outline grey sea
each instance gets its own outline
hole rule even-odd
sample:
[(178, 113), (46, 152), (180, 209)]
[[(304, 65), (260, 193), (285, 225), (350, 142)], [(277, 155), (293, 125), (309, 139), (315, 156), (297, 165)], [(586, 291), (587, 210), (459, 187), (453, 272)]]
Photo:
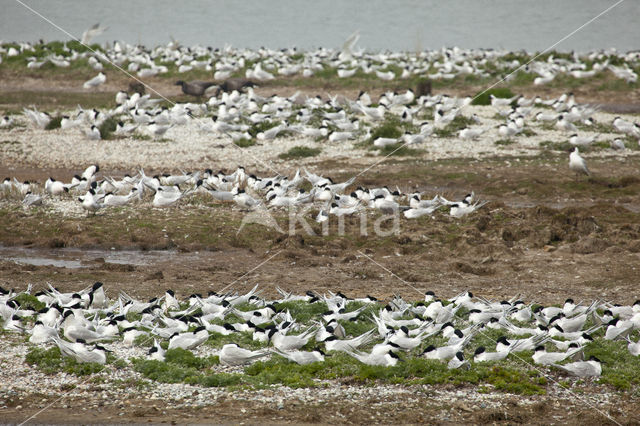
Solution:
[(78, 38), (87, 27), (99, 22), (110, 29), (93, 41), (99, 43), (116, 40), (152, 46), (169, 42), (172, 37), (186, 45), (230, 46), (256, 48), (262, 46), (271, 48), (296, 47), (307, 49), (322, 47), (339, 47), (349, 35), (358, 30), (361, 36), (358, 46), (370, 50), (412, 51), (456, 46), (464, 48), (488, 48), (535, 51), (545, 50), (564, 38), (554, 49), (581, 51), (614, 47), (620, 51), (640, 49), (640, 1), (636, 0), (456, 0), (452, 1), (416, 0), (242, 0), (211, 1), (203, 0), (176, 1), (172, 0), (3, 0), (0, 16), (0, 41), (66, 40), (70, 38), (63, 30)]

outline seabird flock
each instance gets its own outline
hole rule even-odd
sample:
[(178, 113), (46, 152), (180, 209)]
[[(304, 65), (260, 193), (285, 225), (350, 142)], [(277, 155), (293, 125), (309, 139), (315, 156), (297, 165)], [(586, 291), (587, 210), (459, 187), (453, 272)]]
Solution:
[[(640, 356), (640, 344), (630, 337), (640, 326), (640, 300), (627, 307), (599, 301), (586, 305), (567, 300), (562, 307), (540, 306), (520, 300), (492, 301), (465, 292), (445, 301), (428, 292), (419, 302), (407, 302), (397, 295), (386, 304), (369, 296), (355, 300), (340, 293), (295, 295), (278, 288), (281, 298), (270, 300), (260, 297), (256, 287), (247, 293), (195, 294), (180, 302), (172, 290), (145, 303), (121, 292), (115, 300), (108, 300), (101, 282), (77, 293), (63, 293), (52, 287), (33, 295), (47, 307), (35, 312), (20, 306), (18, 293), (0, 288), (0, 310), (4, 330), (29, 334), (31, 344), (59, 346), (61, 353), (80, 362), (107, 363), (107, 351), (115, 345), (130, 347), (141, 337), (154, 342), (147, 357), (163, 362), (166, 349), (192, 350), (219, 335), (230, 336), (244, 333), (263, 345), (258, 351), (228, 343), (214, 351), (224, 365), (241, 365), (276, 355), (299, 364), (319, 362), (339, 350), (368, 365), (391, 366), (410, 356), (445, 361), (450, 369), (468, 368), (474, 363), (499, 361), (528, 350), (534, 362), (583, 378), (601, 375), (601, 361), (589, 355), (588, 344), (595, 339), (626, 340), (630, 354)], [(309, 97), (302, 95), (261, 97), (254, 90), (252, 85), (282, 77), (306, 78), (329, 74), (340, 80), (357, 74), (401, 84), (402, 80), (417, 75), (443, 81), (463, 76), (516, 78), (509, 73), (523, 64), (511, 51), (454, 48), (416, 53), (366, 53), (355, 48), (355, 34), (338, 50), (320, 48), (314, 51), (183, 47), (174, 42), (153, 49), (117, 42), (93, 52), (64, 45), (55, 50), (28, 43), (0, 44), (0, 59), (24, 58), (28, 68), (37, 69), (48, 63), (66, 68), (76, 61), (87, 61), (99, 74), (82, 85), (87, 91), (106, 83), (105, 65), (116, 64), (141, 79), (169, 72), (168, 63), (175, 64), (178, 74), (200, 69), (211, 73), (218, 83), (244, 73), (244, 83), (225, 85), (206, 82), (178, 82), (184, 93), (198, 97), (198, 101), (158, 107), (162, 99), (119, 91), (114, 108), (103, 111), (81, 109), (61, 118), (62, 133), (80, 128), (89, 140), (101, 140), (99, 127), (108, 117), (118, 120), (114, 135), (127, 138), (137, 132), (163, 138), (172, 127), (196, 124), (201, 132), (240, 141), (254, 138), (248, 131), (255, 126), (264, 126), (254, 137), (263, 142), (291, 134), (330, 143), (369, 139), (377, 125), (390, 118), (406, 123), (412, 130), (397, 138), (380, 137), (371, 141), (375, 147), (421, 144), (458, 117), (473, 99), (415, 93), (411, 90), (383, 93), (375, 103), (365, 91), (355, 99)], [(99, 165), (92, 165), (68, 184), (50, 177), (43, 187), (9, 178), (0, 183), (0, 193), (22, 195), (25, 206), (40, 205), (46, 199), (74, 192), (85, 211), (95, 214), (99, 209), (150, 200), (153, 207), (169, 207), (197, 193), (249, 210), (316, 204), (318, 222), (368, 209), (401, 213), (409, 219), (432, 214), (444, 205), (451, 217), (463, 217), (484, 205), (471, 193), (459, 201), (450, 201), (439, 195), (422, 200), (419, 193), (404, 193), (399, 189), (358, 187), (350, 191), (354, 178), (339, 183), (303, 169), (292, 177), (280, 175), (258, 177), (239, 167), (231, 174), (211, 170), (147, 176), (142, 170), (122, 178), (98, 177)], [(505, 121), (497, 127), (484, 125), (478, 116), (470, 116), (475, 125), (460, 130), (456, 136), (471, 143), (491, 131), (507, 139), (521, 134), (528, 123), (553, 123), (575, 148), (570, 155), (569, 168), (579, 174), (591, 175), (578, 149), (594, 143), (598, 136), (577, 135), (578, 128), (593, 126), (596, 107), (577, 104), (571, 93), (555, 99), (490, 97), (492, 106)], [(535, 76), (533, 85), (546, 85), (562, 73), (581, 80), (607, 71), (630, 84), (637, 81), (638, 52), (620, 53), (611, 50), (557, 57), (553, 55), (526, 65), (518, 72)], [(304, 322), (280, 305), (290, 302), (324, 305), (324, 313)], [(618, 117), (611, 124), (616, 135), (640, 139), (640, 125)], [(25, 121), (43, 130), (52, 119), (49, 113), (24, 108)], [(502, 331), (493, 347), (474, 346), (473, 341), (490, 329)], [(350, 320), (370, 324), (370, 330), (359, 336), (346, 335), (343, 325)], [(0, 128), (12, 128), (17, 120), (8, 115), (0, 120)], [(625, 143), (619, 137), (611, 140), (611, 148), (625, 150)], [(217, 94), (202, 100), (213, 87)], [(311, 190), (299, 188), (308, 181)]]
[[(335, 144), (371, 139), (373, 147), (393, 149), (424, 144), (434, 137), (434, 130), (445, 128), (460, 115), (473, 99), (416, 93), (411, 90), (383, 93), (375, 103), (368, 93), (361, 92), (355, 100), (330, 96), (325, 100), (296, 93), (288, 97), (277, 96), (263, 97), (256, 94), (252, 85), (274, 78), (270, 71), (281, 76), (302, 78), (330, 70), (337, 71), (337, 78), (351, 70), (385, 79), (389, 72), (395, 82), (414, 75), (427, 75), (431, 79), (447, 79), (462, 75), (489, 76), (502, 75), (521, 65), (517, 59), (509, 59), (511, 53), (491, 50), (444, 49), (413, 54), (388, 53), (368, 54), (354, 49), (356, 37), (347, 41), (341, 50), (320, 49), (308, 52), (286, 49), (280, 50), (214, 49), (199, 47), (181, 47), (174, 43), (151, 50), (118, 42), (107, 48), (81, 52), (65, 46), (50, 54), (40, 45), (41, 62), (50, 61), (56, 66), (65, 66), (79, 60), (87, 60), (94, 68), (102, 70), (103, 64), (109, 62), (122, 66), (144, 78), (152, 70), (162, 73), (167, 71), (156, 63), (174, 63), (180, 73), (196, 68), (214, 72), (215, 80), (228, 79), (225, 83), (178, 81), (184, 91), (200, 98), (211, 87), (218, 93), (204, 102), (175, 103), (172, 107), (158, 106), (162, 99), (136, 93), (117, 92), (116, 107), (103, 111), (81, 109), (61, 118), (62, 133), (79, 129), (91, 140), (101, 140), (100, 125), (110, 118), (118, 121), (113, 134), (117, 137), (129, 137), (138, 132), (157, 138), (168, 136), (171, 127), (194, 125), (203, 133), (238, 141), (256, 139), (266, 144), (288, 135)], [(94, 184), (95, 175), (74, 177), (70, 184), (50, 178), (45, 187), (47, 193), (55, 195), (73, 188), (82, 193), (78, 199), (86, 210), (94, 213), (103, 207), (124, 205), (151, 192), (154, 207), (167, 207), (198, 191), (223, 201), (234, 201), (246, 209), (267, 206), (282, 207), (318, 201), (324, 202), (317, 219), (323, 221), (331, 214), (352, 214), (366, 207), (403, 212), (405, 217), (413, 218), (432, 213), (443, 204), (451, 207), (450, 214), (460, 217), (482, 206), (468, 196), (453, 203), (440, 196), (422, 201), (419, 194), (402, 194), (400, 190), (359, 188), (345, 193), (346, 187), (321, 176), (305, 173), (313, 188), (309, 193), (297, 189), (302, 181), (298, 172), (292, 179), (279, 175), (268, 177), (248, 176), (241, 166), (232, 174), (205, 172), (148, 177), (141, 171), (134, 177), (126, 176), (120, 182), (110, 178)], [(497, 126), (485, 122), (474, 114), (468, 118), (474, 124), (458, 131), (457, 137), (471, 143), (489, 133), (508, 139), (521, 135), (527, 126), (555, 123), (555, 129), (570, 134), (568, 141), (574, 147), (568, 167), (577, 174), (591, 174), (578, 149), (593, 144), (601, 134), (578, 135), (578, 128), (587, 129), (595, 124), (592, 115), (598, 107), (578, 104), (572, 94), (565, 94), (556, 99), (527, 98), (520, 96), (503, 99), (490, 95), (491, 105), (504, 122)], [(534, 73), (545, 79), (564, 73), (580, 78), (607, 71), (628, 82), (636, 82), (637, 76), (631, 68), (640, 61), (638, 52), (623, 54), (610, 50), (559, 58), (550, 56), (544, 61), (530, 63), (519, 72)], [(622, 138), (640, 139), (640, 125), (617, 116), (610, 125), (610, 148), (623, 151), (627, 148)], [(40, 205), (42, 197), (30, 188), (34, 185), (7, 178), (1, 188), (6, 190), (17, 189), (24, 197), (24, 205)], [(376, 127), (389, 119), (407, 124), (405, 134), (399, 137), (372, 137)], [(14, 46), (2, 45), (0, 52), (9, 57), (21, 55), (32, 69), (37, 58), (28, 56), (34, 45), (22, 43)], [(24, 120), (37, 128), (45, 128), (53, 118), (47, 112), (24, 108)], [(105, 80), (101, 70), (98, 76), (84, 84), (93, 88)], [(0, 128), (10, 128), (17, 120), (7, 115), (0, 123)], [(243, 71), (248, 79), (229, 78)], [(394, 75), (393, 69), (402, 69), (402, 75)], [(260, 131), (249, 132), (258, 126)]]
[[(476, 200), (473, 192), (467, 195), (460, 201), (450, 201), (440, 195), (422, 201), (420, 193), (403, 194), (399, 189), (393, 191), (386, 187), (370, 188), (359, 187), (346, 195), (345, 190), (355, 182), (355, 177), (340, 183), (334, 183), (330, 177), (324, 177), (304, 170), (304, 176), (298, 170), (293, 178), (279, 175), (261, 178), (253, 174), (248, 175), (241, 166), (231, 174), (214, 173), (210, 168), (202, 172), (146, 176), (143, 169), (133, 177), (127, 174), (120, 180), (109, 177), (97, 179), (97, 174), (100, 170), (99, 165), (91, 165), (80, 175), (75, 175), (69, 184), (49, 177), (42, 188), (29, 181), (20, 182), (16, 179), (6, 178), (0, 185), (0, 194), (9, 199), (13, 196), (23, 196), (23, 205), (27, 207), (42, 205), (45, 199), (55, 201), (70, 192), (78, 194), (77, 201), (89, 215), (107, 207), (121, 207), (148, 199), (155, 208), (169, 207), (198, 194), (216, 201), (235, 205), (245, 211), (270, 208), (314, 207), (318, 210), (316, 221), (321, 223), (327, 221), (330, 216), (342, 216), (355, 214), (370, 209), (386, 214), (402, 213), (405, 217), (410, 219), (432, 214), (441, 207), (448, 208), (450, 216), (458, 218), (468, 215), (484, 205), (486, 201)], [(307, 182), (312, 186), (308, 192), (299, 187)]]
[[(211, 85), (218, 90), (207, 102), (173, 104), (171, 108), (156, 106), (162, 99), (153, 99), (148, 95), (117, 93), (117, 107), (106, 111), (86, 111), (80, 108), (74, 114), (62, 118), (61, 129), (81, 128), (88, 139), (100, 140), (99, 124), (112, 117), (119, 121), (114, 135), (127, 137), (137, 131), (155, 138), (162, 137), (174, 126), (185, 125), (193, 119), (203, 133), (229, 136), (232, 140), (251, 139), (250, 126), (267, 122), (270, 127), (256, 135), (258, 140), (272, 140), (279, 136), (294, 134), (309, 138), (337, 142), (368, 138), (373, 126), (391, 115), (413, 125), (416, 131), (406, 133), (400, 138), (378, 138), (372, 143), (377, 147), (398, 144), (420, 144), (432, 134), (433, 128), (445, 126), (455, 119), (472, 98), (459, 99), (443, 95), (414, 94), (411, 89), (403, 93), (387, 92), (374, 104), (367, 93), (361, 93), (356, 100), (329, 98), (326, 102), (318, 97), (303, 97), (297, 93), (289, 97), (272, 96), (267, 98), (256, 95), (251, 85), (281, 77), (307, 78), (319, 74), (335, 74), (335, 78), (346, 78), (358, 73), (401, 84), (402, 80), (414, 76), (425, 76), (432, 80), (451, 79), (461, 76), (514, 78), (520, 73), (535, 75), (533, 85), (545, 85), (563, 73), (576, 79), (589, 78), (607, 71), (630, 84), (638, 81), (634, 69), (640, 59), (640, 52), (618, 53), (613, 49), (556, 57), (552, 53), (543, 60), (536, 60), (523, 66), (524, 54), (498, 50), (446, 48), (416, 53), (367, 53), (355, 47), (359, 37), (357, 33), (349, 38), (340, 50), (322, 49), (301, 52), (294, 48), (277, 50), (263, 48), (256, 50), (231, 48), (217, 49), (199, 46), (184, 47), (175, 42), (151, 49), (119, 42), (92, 51), (62, 45), (54, 49), (46, 45), (20, 43), (0, 45), (0, 57), (21, 58), (29, 69), (39, 68), (48, 63), (65, 68), (77, 61), (85, 61), (100, 74), (84, 83), (84, 88), (91, 89), (105, 83), (106, 77), (103, 71), (105, 64), (114, 64), (142, 78), (169, 72), (168, 63), (174, 64), (179, 74), (197, 69), (212, 72), (215, 81), (224, 81), (243, 72), (247, 83), (230, 86), (241, 89), (248, 86), (246, 94), (235, 90), (225, 91), (225, 83), (177, 81), (185, 93), (201, 97)], [(576, 148), (571, 160), (571, 169), (577, 173), (590, 174), (576, 147), (592, 144), (596, 139), (577, 135), (576, 123), (591, 125), (594, 108), (577, 105), (570, 94), (544, 102), (538, 97), (529, 100), (521, 96), (511, 99), (492, 98), (491, 103), (506, 120), (497, 130), (498, 136), (512, 138), (524, 130), (526, 118), (539, 106), (551, 107), (553, 112), (537, 112), (535, 121), (555, 122), (555, 128), (572, 134), (570, 141)], [(616, 132), (640, 139), (640, 125), (616, 117), (612, 125)], [(48, 113), (25, 108), (24, 114), (35, 127), (45, 128), (52, 119)], [(475, 141), (491, 128), (479, 125), (459, 130), (458, 138)], [(99, 25), (86, 31), (82, 40), (90, 40), (105, 29)], [(624, 149), (624, 142), (618, 138), (611, 140), (612, 149)], [(11, 127), (14, 118), (7, 116), (0, 121), (0, 127)], [(433, 118), (432, 123), (426, 121), (430, 114)]]
[[(241, 365), (275, 355), (299, 364), (321, 362), (332, 353), (343, 351), (366, 365), (392, 366), (409, 357), (420, 357), (447, 363), (449, 369), (468, 368), (474, 363), (492, 363), (528, 353), (535, 364), (554, 367), (573, 376), (592, 377), (601, 375), (601, 361), (590, 355), (589, 344), (596, 339), (627, 341), (627, 350), (634, 356), (640, 355), (640, 343), (631, 339), (631, 334), (640, 327), (640, 301), (623, 306), (597, 300), (587, 305), (567, 299), (562, 307), (543, 306), (518, 299), (491, 301), (466, 291), (448, 300), (439, 298), (429, 290), (420, 301), (407, 302), (399, 295), (384, 303), (371, 296), (357, 299), (350, 298), (340, 292), (321, 295), (310, 291), (300, 296), (276, 287), (280, 297), (270, 300), (259, 296), (258, 285), (244, 295), (231, 291), (224, 293), (194, 294), (183, 300), (178, 300), (173, 290), (146, 302), (134, 299), (122, 290), (116, 299), (109, 300), (102, 283), (97, 283), (77, 293), (63, 293), (52, 287), (32, 295), (46, 307), (36, 311), (20, 307), (21, 294), (0, 287), (0, 313), (7, 331), (27, 334), (32, 345), (57, 345), (63, 355), (81, 362), (107, 363), (107, 353), (117, 347), (126, 348), (153, 343), (147, 355), (148, 359), (164, 361), (166, 349), (194, 350), (209, 340), (214, 341), (222, 336), (247, 336), (259, 344), (260, 349), (253, 350), (231, 343), (211, 350), (209, 354), (218, 355), (222, 365)], [(291, 302), (311, 308), (319, 304), (323, 312), (303, 322), (289, 311)], [(474, 343), (490, 330), (499, 330), (500, 336), (492, 340), (491, 348)], [(363, 323), (368, 330), (358, 335), (347, 335), (344, 325), (350, 322)], [(31, 285), (24, 293), (31, 294)]]

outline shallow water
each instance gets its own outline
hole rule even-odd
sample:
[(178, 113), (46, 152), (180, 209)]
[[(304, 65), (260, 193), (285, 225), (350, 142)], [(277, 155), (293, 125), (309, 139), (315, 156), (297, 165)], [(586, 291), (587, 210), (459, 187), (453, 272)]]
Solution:
[(20, 264), (25, 264), (39, 266), (50, 266), (62, 268), (77, 269), (82, 268), (86, 268), (88, 265), (83, 265), (81, 261), (77, 260), (67, 260), (48, 257), (36, 256), (8, 256), (2, 258)]
[(18, 263), (40, 266), (46, 266), (63, 267), (72, 269), (87, 268), (94, 262), (104, 260), (105, 263), (128, 264), (137, 266), (150, 265), (160, 262), (176, 259), (177, 256), (186, 257), (199, 255), (195, 253), (179, 254), (175, 251), (166, 251), (158, 250), (150, 251), (128, 250), (102, 250), (96, 249), (86, 250), (70, 248), (54, 249), (41, 249), (6, 247), (0, 247), (0, 258)]
[[(78, 37), (90, 26), (98, 22), (109, 27), (108, 31), (94, 40), (99, 43), (115, 40), (152, 45), (168, 43), (171, 35), (186, 45), (200, 44), (221, 47), (227, 44), (237, 47), (261, 47), (279, 48), (295, 46), (306, 49), (322, 46), (336, 48), (357, 29), (361, 35), (359, 46), (372, 50), (398, 50), (409, 51), (439, 48), (445, 46), (499, 48), (534, 51), (546, 49), (605, 10), (617, 1), (587, 0), (488, 0), (484, 1), (470, 0), (442, 1), (428, 0), (332, 0), (322, 1), (300, 0), (265, 0), (225, 1), (192, 0), (184, 3), (171, 0), (82, 0), (24, 0), (26, 4), (60, 27)], [(637, 24), (640, 13), (640, 1), (625, 1), (557, 46), (557, 50), (587, 50), (614, 47), (622, 51), (640, 48), (640, 28)], [(0, 14), (0, 40), (66, 40), (70, 38), (16, 1), (5, 1)]]
[[(65, 248), (55, 249), (41, 248), (6, 247), (0, 246), (0, 260), (5, 260), (21, 264), (40, 266), (51, 266), (60, 268), (77, 269), (88, 268), (103, 262), (107, 263), (138, 266), (151, 266), (161, 264), (179, 264), (186, 265), (196, 261), (210, 259), (218, 255), (213, 252), (180, 252), (172, 250), (153, 250), (149, 251), (137, 250), (116, 250)], [(521, 199), (508, 198), (502, 201), (506, 206), (516, 209), (527, 209), (542, 206), (559, 210), (569, 207), (592, 207), (596, 203), (581, 201), (559, 201), (543, 203), (538, 203)], [(634, 213), (640, 213), (640, 205), (631, 203), (622, 203), (618, 205)], [(485, 208), (490, 208), (490, 204)]]

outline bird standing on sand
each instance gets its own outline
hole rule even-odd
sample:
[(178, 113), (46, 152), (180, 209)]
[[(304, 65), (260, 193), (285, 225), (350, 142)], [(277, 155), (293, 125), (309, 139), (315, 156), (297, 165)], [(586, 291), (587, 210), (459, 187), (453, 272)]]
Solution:
[(579, 155), (579, 150), (577, 147), (570, 153), (569, 164), (569, 168), (577, 174), (583, 173), (590, 177), (591, 174), (587, 167), (585, 160)]

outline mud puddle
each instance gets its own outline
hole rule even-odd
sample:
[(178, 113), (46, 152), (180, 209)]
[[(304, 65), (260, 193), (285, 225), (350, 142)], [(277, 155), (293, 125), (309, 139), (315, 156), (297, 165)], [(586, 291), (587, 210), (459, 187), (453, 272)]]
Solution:
[(98, 262), (126, 265), (141, 266), (149, 266), (170, 261), (191, 260), (199, 253), (181, 253), (177, 251), (154, 250), (150, 251), (128, 250), (111, 250), (91, 249), (87, 250), (74, 248), (46, 249), (34, 248), (6, 247), (0, 247), (0, 258), (20, 264), (39, 266), (49, 266), (72, 269), (88, 268)]

